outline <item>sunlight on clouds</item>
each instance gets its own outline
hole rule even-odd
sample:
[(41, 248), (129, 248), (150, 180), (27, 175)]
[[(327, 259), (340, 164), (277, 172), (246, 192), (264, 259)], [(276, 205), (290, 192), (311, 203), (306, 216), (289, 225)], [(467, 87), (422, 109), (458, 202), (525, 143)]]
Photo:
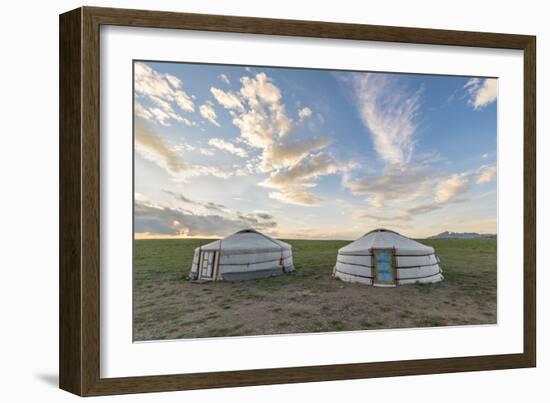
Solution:
[[(346, 174), (343, 178), (343, 184), (353, 195), (365, 195), (369, 206), (360, 213), (360, 217), (376, 222), (394, 223), (411, 221), (418, 216), (439, 210), (449, 205), (467, 201), (465, 195), (475, 184), (490, 181), (497, 169), (484, 169), (448, 174), (434, 169), (433, 165), (438, 159), (422, 157), (433, 153), (415, 155), (416, 129), (415, 119), (420, 112), (422, 87), (417, 90), (408, 90), (399, 83), (399, 79), (391, 74), (354, 74), (352, 81), (354, 94), (357, 100), (359, 115), (365, 127), (369, 129), (375, 150), (384, 167), (380, 175), (359, 176)], [(486, 84), (479, 82), (472, 82), (469, 86), (481, 89)]]
[(441, 182), (436, 186), (435, 191), (435, 201), (438, 203), (445, 203), (468, 190), (471, 184), (465, 174), (453, 174), (447, 179)]
[(199, 150), (200, 154), (206, 156), (213, 156), (215, 154), (214, 150), (206, 148), (200, 147)]
[(172, 149), (158, 136), (147, 126), (137, 121), (135, 125), (134, 139), (136, 152), (137, 152), (144, 158), (156, 164), (167, 171), (171, 175), (176, 176), (191, 168), (190, 166), (180, 160), (176, 152)]
[(233, 110), (231, 109), (241, 110), (245, 110), (238, 96), (231, 92), (226, 92), (218, 88), (212, 87), (210, 91), (218, 103), (226, 109)]
[(269, 219), (264, 219), (260, 216), (254, 214), (246, 215), (235, 213), (230, 216), (218, 213), (202, 214), (194, 214), (181, 209), (163, 206), (157, 207), (137, 200), (134, 205), (135, 231), (138, 238), (151, 238), (153, 234), (159, 237), (171, 237), (175, 236), (186, 237), (222, 237), (234, 232), (244, 229), (253, 227), (262, 230), (270, 229), (276, 227), (277, 223), (269, 215)]
[(293, 204), (303, 206), (316, 206), (322, 200), (310, 192), (300, 190), (296, 190), (294, 191), (289, 191), (273, 192), (269, 193), (269, 197), (273, 199), (281, 201), (289, 204)]
[(144, 195), (136, 194), (135, 201), (135, 233), (142, 238), (150, 238), (152, 234), (163, 237), (210, 237), (215, 236), (222, 237), (234, 232), (248, 228), (254, 228), (258, 230), (270, 232), (277, 227), (277, 222), (274, 216), (266, 212), (256, 210), (244, 213), (240, 211), (233, 210), (221, 204), (209, 201), (203, 201), (192, 199), (180, 193), (167, 190), (162, 191), (168, 195), (177, 202), (178, 206), (155, 205), (148, 201)]
[[(473, 165), (476, 161), (488, 164), (497, 151), (479, 147), (468, 161), (440, 146), (442, 141), (430, 141), (426, 127), (435, 112), (429, 107), (435, 102), (428, 92), (432, 81), (394, 74), (374, 73), (326, 73), (327, 87), (310, 87), (300, 98), (303, 82), (293, 85), (294, 74), (286, 76), (283, 69), (273, 76), (259, 70), (234, 67), (205, 74), (195, 66), (180, 67), (177, 77), (157, 71), (144, 64), (136, 63), (135, 122), (135, 150), (144, 169), (154, 164), (163, 170), (152, 170), (136, 189), (136, 232), (138, 237), (200, 237), (224, 236), (241, 229), (252, 227), (274, 235), (298, 238), (354, 239), (373, 227), (385, 226), (403, 231), (408, 235), (429, 235), (446, 230), (457, 231), (465, 217), (471, 218), (466, 228), (478, 224), (488, 228), (496, 221), (485, 218), (496, 194), (491, 183), (496, 175), (496, 165)], [(496, 99), (496, 86), (481, 79), (466, 86), (472, 108), (481, 109)], [(186, 77), (193, 77), (197, 96), (185, 92)], [(466, 80), (461, 79), (446, 86), (451, 91), (465, 92), (462, 86)], [(143, 195), (149, 192), (159, 197), (153, 204)], [(461, 106), (472, 116), (483, 116), (480, 112)], [(347, 95), (357, 104), (352, 109), (346, 102)], [(162, 183), (163, 187), (155, 190), (151, 182)], [(333, 89), (335, 78), (342, 87)], [(196, 122), (189, 119), (196, 112)]]
[(267, 146), (263, 152), (261, 167), (263, 172), (269, 172), (274, 168), (276, 169), (292, 167), (303, 159), (312, 152), (326, 148), (331, 143), (331, 139), (320, 137), (314, 137), (301, 140), (297, 140), (287, 139), (286, 141), (279, 143), (273, 143)]
[(458, 174), (442, 175), (431, 175), (413, 177), (399, 176), (391, 178), (384, 176), (372, 181), (357, 182), (347, 186), (360, 194), (364, 193), (369, 194), (368, 200), (370, 204), (369, 208), (361, 212), (360, 216), (379, 222), (410, 221), (418, 216), (430, 213), (451, 205), (468, 202), (467, 194), (474, 185), (480, 183), (479, 178), (486, 172), (483, 166), (481, 169)]
[(213, 138), (208, 141), (208, 144), (221, 150), (223, 150), (243, 158), (247, 156), (247, 152), (243, 148), (237, 147), (232, 143), (231, 143), (219, 138)]
[[(194, 112), (195, 106), (191, 97), (181, 88), (182, 82), (176, 77), (169, 74), (163, 74), (156, 71), (144, 63), (138, 62), (134, 64), (134, 88), (137, 95), (144, 97), (157, 106), (148, 108), (147, 109), (159, 124), (169, 127), (171, 119), (181, 122), (191, 126), (192, 122), (176, 113), (173, 104), (175, 104), (184, 112)], [(141, 104), (140, 116), (145, 117), (145, 108)]]
[[(270, 176), (260, 184), (265, 187), (278, 189), (280, 191), (271, 193), (269, 197), (285, 203), (304, 205), (313, 205), (318, 203), (320, 199), (309, 192), (305, 192), (305, 188), (314, 187), (317, 179), (321, 176), (333, 174), (347, 168), (346, 164), (339, 163), (321, 151), (331, 143), (330, 139), (319, 136), (312, 136), (305, 138), (298, 138), (293, 131), (294, 127), (292, 119), (287, 115), (282, 93), (279, 89), (265, 73), (259, 73), (252, 77), (241, 77), (241, 89), (237, 92), (228, 92), (215, 88), (210, 88), (210, 91), (218, 103), (230, 111), (233, 118), (232, 122), (240, 131), (240, 139), (249, 146), (261, 150), (261, 156), (250, 160), (247, 164), (248, 171), (266, 173)], [(302, 119), (312, 115), (311, 109), (304, 107), (297, 114)], [(228, 146), (220, 144), (210, 144), (231, 152)]]
[(215, 111), (211, 105), (207, 104), (202, 104), (199, 109), (201, 116), (208, 120), (209, 122), (215, 126), (220, 127), (220, 125), (217, 121), (217, 116)]
[(246, 174), (246, 169), (236, 169), (232, 166), (219, 166), (191, 165), (181, 160), (179, 153), (183, 150), (191, 150), (186, 146), (168, 144), (156, 133), (142, 121), (136, 120), (134, 133), (135, 151), (145, 159), (154, 163), (165, 171), (176, 181), (186, 181), (188, 178), (200, 176), (212, 176), (225, 179), (235, 176), (241, 176)]
[(344, 177), (344, 186), (350, 190), (355, 195), (367, 195), (369, 203), (373, 209), (379, 210), (389, 206), (394, 201), (408, 202), (412, 200), (428, 193), (433, 182), (434, 178), (429, 176), (426, 171), (414, 172), (411, 168), (411, 172), (405, 173), (398, 171), (391, 171), (381, 176), (368, 176), (357, 179), (351, 179), (347, 176)]
[(276, 171), (272, 172), (269, 177), (260, 184), (265, 187), (281, 189), (296, 187), (306, 188), (315, 186), (317, 177), (336, 173), (346, 168), (334, 159), (323, 153), (317, 153), (301, 160), (291, 167), (286, 170)]
[(242, 77), (240, 81), (242, 85), (240, 92), (243, 97), (247, 100), (251, 107), (259, 107), (261, 102), (268, 104), (275, 104), (280, 100), (282, 96), (279, 88), (274, 85), (265, 73), (258, 73), (255, 78), (246, 77)]
[(136, 101), (134, 104), (134, 109), (136, 116), (140, 117), (146, 120), (151, 120), (153, 117), (152, 113), (143, 107), (140, 103)]
[(479, 176), (476, 183), (481, 184), (490, 182), (495, 176), (497, 172), (496, 166), (492, 165), (490, 166), (482, 166), (479, 171)]
[(498, 79), (489, 79), (471, 78), (464, 86), (470, 95), (469, 104), (473, 106), (477, 110), (478, 110), (497, 100), (498, 94)]

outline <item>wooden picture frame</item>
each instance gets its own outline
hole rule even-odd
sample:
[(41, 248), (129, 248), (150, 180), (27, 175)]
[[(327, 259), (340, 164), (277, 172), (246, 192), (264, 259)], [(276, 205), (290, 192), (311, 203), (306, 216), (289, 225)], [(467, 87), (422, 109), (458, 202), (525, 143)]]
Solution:
[[(86, 7), (82, 7), (60, 15), (60, 295), (60, 357), (60, 388), (78, 395), (85, 396), (289, 383), (472, 371), (533, 367), (536, 362), (536, 311), (535, 307), (536, 229), (536, 151), (535, 146), (536, 80), (535, 76), (536, 44), (534, 36), (366, 25), (240, 17)], [(99, 115), (100, 29), (102, 25), (179, 29), (236, 33), (260, 34), (441, 45), (523, 50), (524, 54), (524, 246), (523, 296), (524, 300), (523, 353), (494, 355), (314, 366), (117, 378), (100, 378), (100, 286), (99, 267), (100, 229)]]

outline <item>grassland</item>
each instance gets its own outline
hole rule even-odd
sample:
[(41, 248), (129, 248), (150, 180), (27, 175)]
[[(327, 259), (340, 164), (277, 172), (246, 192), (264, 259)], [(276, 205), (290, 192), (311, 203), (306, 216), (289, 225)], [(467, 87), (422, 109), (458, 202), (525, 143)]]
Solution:
[(434, 247), (441, 260), (445, 281), (435, 284), (401, 286), (391, 289), (377, 288), (359, 284), (345, 283), (330, 277), (338, 249), (349, 241), (322, 241), (288, 240), (292, 244), (296, 271), (288, 275), (236, 283), (222, 282), (202, 284), (192, 284), (186, 280), (192, 259), (193, 251), (201, 240), (135, 240), (134, 281), (134, 340), (145, 340), (318, 332), (389, 328), (424, 327), (496, 323), (496, 239), (454, 239), (448, 240), (422, 240)]

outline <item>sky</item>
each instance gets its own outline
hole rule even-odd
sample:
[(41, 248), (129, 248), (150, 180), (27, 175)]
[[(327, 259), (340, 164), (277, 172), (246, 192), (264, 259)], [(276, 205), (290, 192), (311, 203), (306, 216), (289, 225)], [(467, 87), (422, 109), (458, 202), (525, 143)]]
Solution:
[(223, 237), (242, 229), (253, 228), (275, 237), (286, 239), (355, 239), (375, 228), (389, 228), (410, 237), (423, 238), (445, 231), (496, 233), (496, 207), (497, 79), (469, 77), (197, 64), (161, 62), (134, 62), (134, 230), (136, 238)]

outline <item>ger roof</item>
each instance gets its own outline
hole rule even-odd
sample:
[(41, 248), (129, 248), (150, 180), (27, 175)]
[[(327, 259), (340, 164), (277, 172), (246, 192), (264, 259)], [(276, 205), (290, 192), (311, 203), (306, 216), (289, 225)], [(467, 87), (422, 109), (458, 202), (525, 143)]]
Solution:
[(434, 253), (434, 248), (420, 243), (404, 236), (394, 231), (382, 228), (380, 228), (369, 232), (355, 241), (339, 249), (339, 253), (344, 255), (349, 254), (369, 255), (373, 249), (395, 248), (397, 255), (421, 255)]
[(212, 251), (227, 251), (244, 253), (248, 252), (253, 253), (278, 251), (291, 249), (291, 245), (281, 241), (272, 238), (253, 229), (244, 229), (233, 234), (221, 240), (217, 240), (200, 247), (201, 250)]

